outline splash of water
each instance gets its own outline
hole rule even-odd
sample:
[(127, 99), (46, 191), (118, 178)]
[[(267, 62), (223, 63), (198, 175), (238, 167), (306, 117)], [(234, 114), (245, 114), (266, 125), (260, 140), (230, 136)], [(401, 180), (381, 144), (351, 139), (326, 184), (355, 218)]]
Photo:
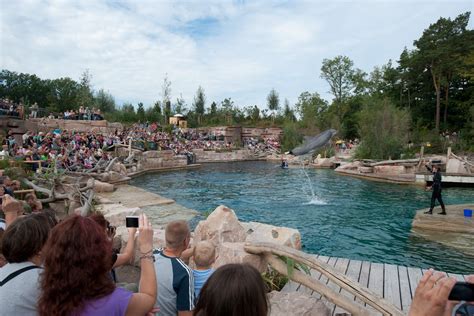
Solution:
[(309, 176), (305, 169), (304, 165), (304, 161), (302, 159), (301, 163), (302, 167), (302, 169), (301, 169), (306, 178), (308, 183), (308, 187), (311, 194), (311, 196), (307, 195), (310, 200), (309, 202), (303, 204), (306, 205), (326, 205), (327, 203), (316, 196), (311, 180), (309, 177)]
[(313, 198), (308, 202), (302, 204), (304, 205), (327, 205), (328, 203), (316, 197), (314, 198)]

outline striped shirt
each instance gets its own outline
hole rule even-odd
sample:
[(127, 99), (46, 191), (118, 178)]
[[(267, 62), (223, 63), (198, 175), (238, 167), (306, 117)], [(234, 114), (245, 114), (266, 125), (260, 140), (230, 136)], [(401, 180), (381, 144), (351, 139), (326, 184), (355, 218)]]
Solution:
[(210, 268), (211, 269), (202, 270), (198, 270), (194, 269), (193, 271), (194, 279), (194, 285), (196, 301), (199, 297), (199, 295), (202, 288), (206, 282), (209, 277), (211, 276), (214, 271), (214, 269)]
[(167, 257), (161, 249), (154, 254), (155, 258), (155, 270), (157, 279), (158, 293), (156, 307), (157, 305), (160, 309), (157, 315), (164, 316), (176, 316), (179, 311), (189, 311), (194, 309), (194, 280), (192, 271), (181, 259), (174, 257)]

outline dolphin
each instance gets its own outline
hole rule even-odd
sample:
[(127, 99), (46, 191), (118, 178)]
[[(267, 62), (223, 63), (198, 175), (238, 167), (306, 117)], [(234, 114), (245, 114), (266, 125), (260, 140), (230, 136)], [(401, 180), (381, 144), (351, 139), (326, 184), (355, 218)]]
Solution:
[(309, 153), (313, 153), (316, 150), (326, 145), (337, 132), (335, 129), (329, 129), (313, 137), (307, 138), (302, 145), (293, 149), (288, 153), (298, 156), (304, 155)]

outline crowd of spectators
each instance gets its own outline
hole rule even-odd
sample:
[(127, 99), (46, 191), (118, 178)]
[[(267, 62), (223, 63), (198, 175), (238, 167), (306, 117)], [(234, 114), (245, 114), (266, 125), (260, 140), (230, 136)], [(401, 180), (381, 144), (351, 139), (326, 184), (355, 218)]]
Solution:
[[(145, 150), (171, 150), (177, 155), (191, 155), (195, 149), (214, 150), (232, 150), (236, 146), (231, 142), (225, 142), (223, 135), (214, 135), (189, 129), (187, 130), (175, 129), (171, 133), (160, 131), (158, 124), (136, 124), (120, 132), (116, 131), (112, 133), (102, 133), (93, 131), (87, 132), (78, 132), (56, 129), (47, 133), (27, 131), (18, 142), (10, 130), (1, 142), (0, 159), (14, 159), (23, 160), (30, 164), (35, 172), (40, 167), (51, 166), (54, 162), (56, 168), (74, 171), (92, 169), (100, 162), (112, 160), (112, 151), (115, 145), (119, 144), (128, 145), (131, 141), (133, 147)], [(269, 138), (264, 140), (255, 140), (245, 143), (246, 148), (267, 153), (272, 153), (279, 150), (280, 145), (278, 141)]]
[(280, 144), (279, 140), (273, 138), (257, 139), (252, 137), (250, 138), (244, 139), (244, 146), (250, 150), (254, 152), (272, 153), (276, 153), (280, 151)]
[[(40, 109), (38, 104), (39, 103), (35, 102), (29, 106), (29, 116), (25, 116), (25, 105), (21, 102), (17, 103), (7, 98), (0, 98), (0, 116), (5, 116), (16, 117), (22, 119), (27, 117), (31, 118), (35, 118), (39, 117), (39, 113)], [(68, 120), (93, 120), (95, 121), (104, 119), (100, 109), (93, 107), (92, 108), (88, 107), (80, 106), (78, 110), (70, 109), (58, 114), (59, 113), (51, 113), (46, 117), (53, 119), (58, 118)]]
[(66, 110), (63, 114), (63, 119), (68, 120), (103, 120), (103, 117), (99, 108), (92, 108), (81, 106), (80, 107), (77, 111), (73, 110)]
[(22, 103), (18, 103), (18, 104), (7, 98), (3, 98), (1, 99), (0, 100), (0, 116), (8, 116), (22, 118), (24, 117), (24, 106)]
[(40, 166), (51, 166), (52, 163), (56, 163), (56, 168), (74, 171), (81, 169), (92, 169), (101, 159), (107, 161), (112, 159), (111, 153), (107, 150), (120, 141), (120, 137), (116, 134), (105, 135), (93, 132), (87, 133), (79, 133), (68, 131), (55, 130), (47, 133), (40, 132), (36, 133), (28, 131), (23, 135), (21, 143), (18, 143), (12, 133), (8, 132), (7, 136), (2, 143), (2, 149), (0, 152), (0, 159), (21, 159), (27, 162), (31, 161), (31, 164), (34, 171)]
[[(178, 155), (185, 155), (192, 152), (196, 149), (213, 150), (230, 150), (236, 148), (236, 144), (231, 141), (226, 141), (224, 135), (220, 134), (214, 134), (210, 132), (203, 132), (196, 129), (186, 129), (176, 128), (170, 133), (159, 131), (159, 126), (155, 123), (151, 124), (136, 124), (124, 131), (121, 135), (123, 140), (132, 140), (135, 147), (152, 150), (173, 150)], [(280, 146), (279, 141), (271, 138), (257, 140), (252, 138), (252, 142), (244, 142), (245, 147), (254, 151), (258, 151), (268, 153), (272, 153), (279, 150)]]

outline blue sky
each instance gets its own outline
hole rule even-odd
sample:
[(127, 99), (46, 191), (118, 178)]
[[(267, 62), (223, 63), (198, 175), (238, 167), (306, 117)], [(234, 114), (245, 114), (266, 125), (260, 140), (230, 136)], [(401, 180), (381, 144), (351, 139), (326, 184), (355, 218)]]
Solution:
[[(263, 109), (266, 105), (266, 96), (273, 87), (278, 91), (281, 99), (288, 98), (291, 104), (295, 103), (299, 94), (304, 91), (317, 92), (329, 100), (329, 86), (320, 76), (322, 59), (347, 54), (354, 62), (356, 67), (368, 72), (392, 59), (397, 60), (404, 47), (412, 47), (413, 41), (421, 36), (422, 31), (441, 16), (453, 18), (466, 11), (472, 11), (474, 0), (419, 1), (403, 0), (337, 1), (160, 1), (112, 1), (70, 1), (0, 0), (0, 68), (14, 71), (34, 73), (43, 78), (70, 77), (77, 80), (85, 69), (89, 69), (95, 89), (103, 88), (113, 94), (119, 104), (126, 102), (150, 104), (162, 98), (161, 87), (166, 72), (172, 84), (172, 100), (182, 95), (190, 107), (199, 84), (205, 89), (208, 107), (211, 102), (231, 97), (239, 107), (257, 104)], [(472, 17), (469, 28), (473, 28)]]

